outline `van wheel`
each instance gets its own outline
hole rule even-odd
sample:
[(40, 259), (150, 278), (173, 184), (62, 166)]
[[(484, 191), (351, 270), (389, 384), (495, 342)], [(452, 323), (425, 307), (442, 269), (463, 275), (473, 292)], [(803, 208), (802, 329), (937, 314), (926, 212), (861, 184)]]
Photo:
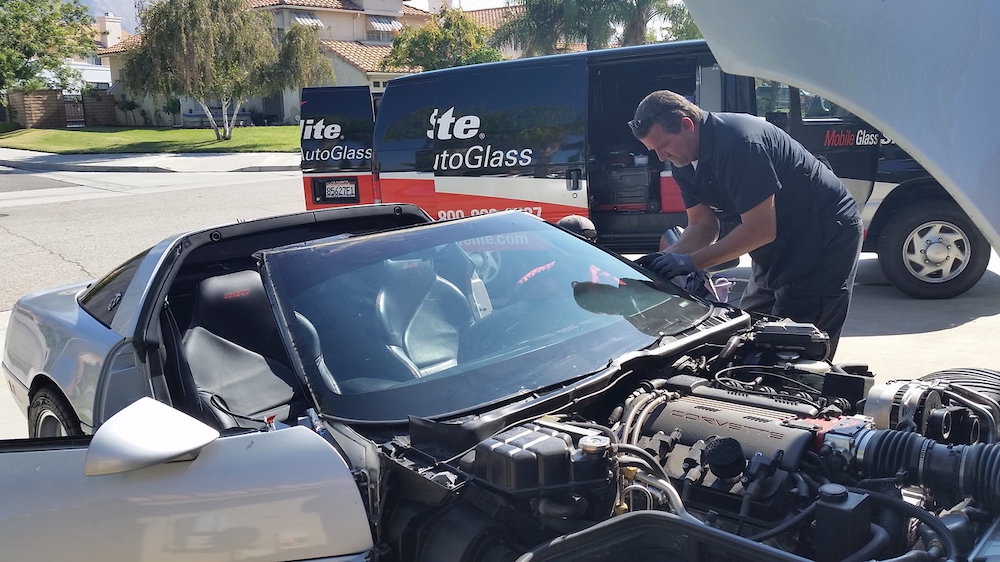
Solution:
[(877, 249), (880, 266), (889, 281), (901, 291), (916, 298), (936, 299), (951, 298), (968, 290), (984, 275), (990, 256), (990, 247), (985, 238), (961, 209), (953, 203), (941, 201), (923, 201), (919, 204), (912, 204), (897, 211), (886, 224), (879, 239)]
[(83, 435), (80, 426), (80, 422), (73, 410), (59, 392), (49, 387), (43, 387), (35, 394), (30, 403), (28, 410), (29, 438), (79, 436)]

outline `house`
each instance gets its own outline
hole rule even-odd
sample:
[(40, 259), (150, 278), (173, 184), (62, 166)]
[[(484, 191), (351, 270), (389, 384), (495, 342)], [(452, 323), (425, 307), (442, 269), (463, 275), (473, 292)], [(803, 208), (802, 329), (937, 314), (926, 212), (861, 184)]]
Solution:
[[(420, 70), (407, 68), (387, 70), (380, 69), (382, 60), (389, 52), (393, 35), (407, 25), (418, 27), (426, 24), (432, 16), (431, 12), (412, 7), (398, 0), (247, 0), (249, 8), (271, 11), (279, 34), (296, 24), (320, 27), (320, 49), (330, 58), (338, 85), (367, 85), (375, 92), (382, 91), (388, 81), (395, 77)], [(263, 99), (248, 100), (248, 109), (266, 116), (270, 122), (298, 123), (299, 91), (286, 91)], [(137, 45), (141, 38), (135, 35), (98, 51), (98, 56), (108, 60), (113, 80), (117, 82), (125, 59), (124, 54)], [(198, 114), (203, 111), (194, 101), (182, 100), (182, 114)], [(151, 100), (142, 100), (149, 113), (155, 110)]]

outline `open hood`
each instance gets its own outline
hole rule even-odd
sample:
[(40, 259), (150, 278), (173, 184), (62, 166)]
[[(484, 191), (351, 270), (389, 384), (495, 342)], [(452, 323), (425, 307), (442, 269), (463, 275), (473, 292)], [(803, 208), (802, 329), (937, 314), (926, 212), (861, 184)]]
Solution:
[(1000, 248), (1000, 197), (997, 190), (997, 173), (1000, 166), (1000, 135), (989, 126), (996, 114), (1000, 80), (996, 54), (1000, 53), (1000, 1), (970, 0), (955, 5), (932, 0), (819, 0), (804, 2), (793, 0), (756, 0), (750, 3), (727, 0), (684, 0), (719, 63), (726, 72), (781, 81), (818, 93), (862, 117), (904, 148), (941, 182), (979, 227), (994, 248)]

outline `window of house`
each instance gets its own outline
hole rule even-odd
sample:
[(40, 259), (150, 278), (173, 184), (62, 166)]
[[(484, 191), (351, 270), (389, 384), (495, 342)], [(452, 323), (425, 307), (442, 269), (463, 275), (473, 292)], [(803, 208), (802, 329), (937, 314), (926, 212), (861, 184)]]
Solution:
[(368, 22), (367, 39), (370, 41), (387, 43), (391, 42), (393, 33), (400, 31), (403, 27), (402, 23), (395, 18), (387, 16), (368, 16)]
[(317, 18), (314, 12), (298, 11), (293, 11), (291, 15), (292, 22), (302, 25), (317, 27), (324, 27), (322, 21)]

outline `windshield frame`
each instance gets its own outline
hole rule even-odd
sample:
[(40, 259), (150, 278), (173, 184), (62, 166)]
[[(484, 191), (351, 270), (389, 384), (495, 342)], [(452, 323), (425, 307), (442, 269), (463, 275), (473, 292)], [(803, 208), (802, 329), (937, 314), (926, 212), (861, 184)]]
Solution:
[[(337, 237), (258, 252), (256, 256), (279, 325), (295, 369), (307, 383), (323, 415), (352, 423), (403, 423), (412, 415), (434, 419), (440, 419), (534, 395), (542, 388), (556, 388), (605, 369), (623, 355), (654, 348), (666, 338), (672, 338), (698, 325), (716, 310), (712, 304), (692, 296), (678, 286), (655, 281), (631, 262), (528, 214), (511, 212), (429, 224), (347, 238)], [(300, 296), (295, 290), (324, 277), (321, 265), (295, 276), (288, 275), (297, 259), (304, 264), (321, 253), (338, 262), (334, 269), (352, 271), (368, 263), (384, 260), (389, 247), (393, 256), (424, 251), (427, 246), (512, 232), (537, 233), (545, 240), (553, 243), (552, 253), (564, 257), (582, 253), (620, 274), (627, 272), (630, 291), (654, 291), (663, 301), (690, 308), (695, 315), (675, 330), (641, 333), (639, 324), (629, 325), (624, 316), (611, 314), (594, 314), (589, 330), (581, 333), (586, 337), (586, 349), (567, 351), (573, 338), (554, 338), (551, 343), (531, 345), (507, 355), (488, 356), (468, 363), (464, 370), (450, 371), (447, 376), (433, 372), (389, 387), (364, 392), (346, 393), (331, 388), (332, 378), (318, 377), (308, 363), (315, 358), (303, 355), (301, 328), (295, 326), (296, 303), (290, 295)], [(397, 404), (390, 415), (376, 416), (348, 404), (373, 400), (362, 398), (375, 394), (382, 396), (380, 403)], [(471, 376), (486, 377), (485, 381), (512, 380), (524, 372), (523, 385), (503, 389), (498, 387), (487, 397), (483, 382), (471, 389), (467, 379)], [(429, 401), (418, 401), (417, 388), (450, 397), (454, 402), (443, 399), (439, 409), (429, 410)], [(412, 411), (403, 409), (403, 395), (409, 392), (407, 402), (415, 402)], [(326, 354), (325, 363), (329, 365), (338, 361)]]

